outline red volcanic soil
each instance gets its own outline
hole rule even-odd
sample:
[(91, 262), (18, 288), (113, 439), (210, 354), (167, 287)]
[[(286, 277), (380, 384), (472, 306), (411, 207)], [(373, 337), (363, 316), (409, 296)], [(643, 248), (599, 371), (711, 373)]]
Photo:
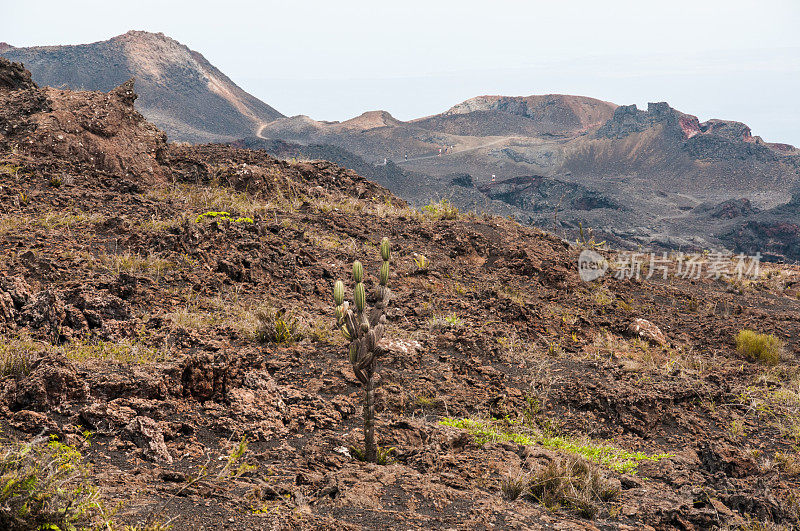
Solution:
[[(580, 281), (577, 269), (578, 247), (504, 218), (414, 210), (383, 188), (326, 161), (281, 162), (261, 152), (216, 145), (174, 146), (133, 110), (130, 84), (106, 94), (38, 89), (23, 71), (0, 59), (0, 335), (0, 415), (5, 447), (47, 434), (79, 451), (92, 484), (117, 525), (170, 521), (175, 529), (435, 529), (707, 529), (758, 525), (798, 526), (798, 356), (800, 270), (770, 265), (758, 279), (739, 283), (722, 279), (619, 280), (609, 275), (591, 284)], [(361, 390), (347, 358), (346, 342), (335, 329), (331, 285), (347, 275), (354, 258), (364, 261), (370, 288), (380, 262), (376, 245), (386, 235), (393, 245), (386, 350), (378, 365), (377, 442), (389, 451), (389, 464), (364, 464), (348, 448), (362, 445)], [(594, 474), (595, 484), (578, 486), (582, 501), (561, 494), (546, 508), (540, 502), (548, 469), (565, 465), (582, 452), (576, 474)], [(735, 335), (744, 328), (775, 335), (784, 345), (778, 365), (762, 365), (736, 352)], [(296, 342), (258, 342), (259, 310), (270, 308), (298, 319)], [(600, 448), (641, 453), (629, 458), (600, 459)], [(102, 517), (94, 508), (78, 524), (96, 524)], [(229, 211), (231, 219), (197, 217), (211, 211)]]

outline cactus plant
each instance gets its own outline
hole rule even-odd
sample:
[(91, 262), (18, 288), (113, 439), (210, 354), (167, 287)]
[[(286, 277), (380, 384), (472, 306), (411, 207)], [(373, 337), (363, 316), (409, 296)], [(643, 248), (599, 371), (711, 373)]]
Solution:
[(348, 355), (356, 376), (363, 386), (365, 391), (363, 408), (365, 448), (364, 455), (366, 461), (374, 463), (378, 461), (378, 454), (374, 430), (374, 377), (377, 357), (382, 353), (378, 345), (384, 333), (386, 319), (385, 312), (392, 293), (388, 286), (391, 251), (388, 238), (383, 238), (380, 247), (380, 252), (383, 263), (379, 272), (379, 284), (376, 288), (376, 301), (371, 310), (367, 309), (363, 265), (358, 261), (353, 262), (353, 279), (355, 283), (353, 292), (354, 312), (350, 307), (350, 303), (344, 300), (344, 283), (339, 280), (334, 283), (334, 301), (336, 305), (337, 326), (349, 342)]

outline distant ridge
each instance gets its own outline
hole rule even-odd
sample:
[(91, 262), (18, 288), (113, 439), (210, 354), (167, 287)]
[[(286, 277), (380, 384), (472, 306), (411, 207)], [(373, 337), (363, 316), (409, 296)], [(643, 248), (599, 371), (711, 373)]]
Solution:
[(198, 142), (225, 141), (253, 135), (263, 124), (284, 116), (276, 110), (243, 90), (197, 52), (163, 34), (140, 31), (130, 31), (125, 34), (103, 41), (80, 45), (15, 48), (4, 43), (0, 44), (0, 53), (11, 60), (24, 63), (39, 85), (76, 89), (108, 91), (133, 77), (139, 97), (135, 106), (147, 118), (167, 133), (170, 139)]

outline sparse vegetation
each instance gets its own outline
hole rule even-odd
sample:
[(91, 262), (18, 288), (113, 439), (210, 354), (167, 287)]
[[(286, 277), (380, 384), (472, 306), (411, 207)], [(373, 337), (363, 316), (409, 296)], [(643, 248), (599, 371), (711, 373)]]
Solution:
[[(49, 211), (35, 215), (8, 215), (0, 216), (0, 235), (29, 228), (42, 228), (46, 230), (52, 230), (58, 228), (64, 228), (68, 230), (81, 225), (99, 223), (107, 219), (99, 213), (80, 212), (74, 213), (68, 213), (61, 211)], [(25, 204), (29, 201), (29, 197), (23, 193), (20, 200)]]
[(97, 263), (100, 268), (109, 270), (117, 274), (124, 273), (139, 273), (152, 274), (159, 278), (166, 272), (176, 268), (176, 264), (172, 261), (153, 255), (149, 255), (143, 256), (137, 253), (133, 253), (129, 251), (113, 254), (101, 254), (97, 259)]
[(440, 424), (467, 430), (472, 434), (478, 444), (484, 444), (491, 441), (509, 441), (524, 445), (537, 445), (570, 454), (579, 455), (617, 472), (635, 474), (639, 463), (643, 461), (657, 461), (672, 456), (669, 454), (661, 454), (649, 455), (642, 452), (632, 452), (615, 447), (608, 444), (595, 442), (588, 439), (580, 439), (554, 435), (535, 431), (509, 419), (502, 421), (485, 421), (469, 419), (445, 418)]
[(776, 365), (780, 362), (783, 345), (781, 341), (773, 335), (769, 334), (761, 334), (751, 330), (741, 330), (737, 336), (736, 341), (737, 351), (749, 360), (772, 366)]
[(394, 462), (392, 457), (396, 452), (396, 448), (392, 447), (382, 447), (378, 446), (376, 450), (376, 456), (375, 461), (369, 461), (367, 458), (366, 452), (359, 447), (351, 446), (349, 449), (351, 456), (357, 460), (367, 462), (373, 462), (379, 465), (388, 465)]
[(442, 199), (437, 202), (432, 202), (422, 208), (423, 215), (427, 218), (433, 220), (454, 220), (459, 218), (459, 210), (446, 199)]
[(732, 421), (729, 427), (729, 432), (731, 436), (735, 439), (737, 439), (747, 434), (747, 431), (742, 420), (737, 419)]
[(426, 273), (429, 269), (430, 263), (428, 259), (424, 254), (418, 253), (413, 253), (413, 259), (416, 266), (416, 273)]
[(579, 236), (575, 243), (580, 249), (600, 249), (605, 247), (606, 241), (597, 242), (591, 228), (584, 229), (582, 222), (579, 222)]
[(194, 221), (199, 223), (206, 219), (215, 219), (221, 221), (228, 221), (234, 223), (254, 223), (254, 219), (247, 217), (238, 217), (234, 218), (229, 212), (219, 211), (209, 211), (197, 216)]
[(115, 342), (114, 341), (90, 340), (75, 341), (59, 347), (67, 358), (79, 362), (91, 360), (112, 361), (118, 363), (127, 363), (144, 364), (162, 361), (167, 358), (165, 352), (155, 348), (147, 346), (141, 342), (128, 340)]
[(790, 476), (800, 476), (800, 454), (796, 453), (776, 452), (775, 457), (775, 462), (784, 473)]
[(429, 319), (428, 324), (431, 329), (447, 329), (451, 328), (455, 329), (462, 328), (465, 326), (464, 320), (459, 317), (454, 311), (445, 315), (436, 315)]
[(300, 329), (299, 322), (292, 311), (284, 308), (276, 309), (270, 307), (266, 307), (255, 310), (256, 326), (255, 336), (258, 341), (263, 343), (290, 344), (294, 343), (302, 339), (303, 335)]
[(40, 345), (28, 338), (1, 338), (4, 340), (0, 344), (0, 376), (24, 376), (29, 374), (33, 364), (42, 349)]
[(109, 341), (93, 339), (78, 339), (59, 345), (54, 345), (48, 342), (38, 341), (26, 336), (12, 338), (0, 337), (0, 371), (0, 375), (7, 376), (23, 376), (29, 373), (35, 360), (42, 355), (49, 353), (62, 355), (71, 360), (78, 362), (93, 360), (108, 361), (118, 363), (127, 363), (144, 364), (166, 360), (166, 351), (148, 346), (144, 342), (133, 339), (129, 339), (118, 341)]
[(532, 473), (529, 483), (529, 491), (532, 496), (543, 505), (552, 510), (563, 508), (573, 511), (586, 518), (594, 518), (598, 513), (603, 505), (619, 496), (619, 489), (604, 478), (596, 465), (579, 456), (575, 455), (552, 461), (539, 470)]
[(48, 530), (72, 530), (90, 523), (93, 514), (98, 505), (98, 491), (89, 479), (90, 475), (79, 452), (74, 448), (55, 439), (38, 438), (26, 443), (5, 440), (0, 443), (0, 528), (11, 531)]
[(226, 462), (224, 466), (218, 473), (216, 477), (219, 480), (227, 478), (233, 478), (241, 476), (256, 469), (257, 467), (246, 462), (244, 458), (248, 450), (248, 442), (246, 436), (242, 436), (237, 444), (232, 447), (229, 453), (226, 457)]
[(521, 496), (528, 486), (528, 479), (520, 474), (515, 475), (517, 476), (508, 476), (501, 481), (501, 492), (504, 498), (511, 501), (515, 500)]

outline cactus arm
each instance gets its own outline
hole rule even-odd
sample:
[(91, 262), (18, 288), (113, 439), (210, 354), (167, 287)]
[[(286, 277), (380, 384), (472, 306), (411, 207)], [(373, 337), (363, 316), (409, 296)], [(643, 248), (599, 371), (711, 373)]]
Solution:
[(345, 317), (345, 325), (351, 337), (349, 338), (354, 341), (358, 336), (357, 329), (352, 311), (348, 311)]

